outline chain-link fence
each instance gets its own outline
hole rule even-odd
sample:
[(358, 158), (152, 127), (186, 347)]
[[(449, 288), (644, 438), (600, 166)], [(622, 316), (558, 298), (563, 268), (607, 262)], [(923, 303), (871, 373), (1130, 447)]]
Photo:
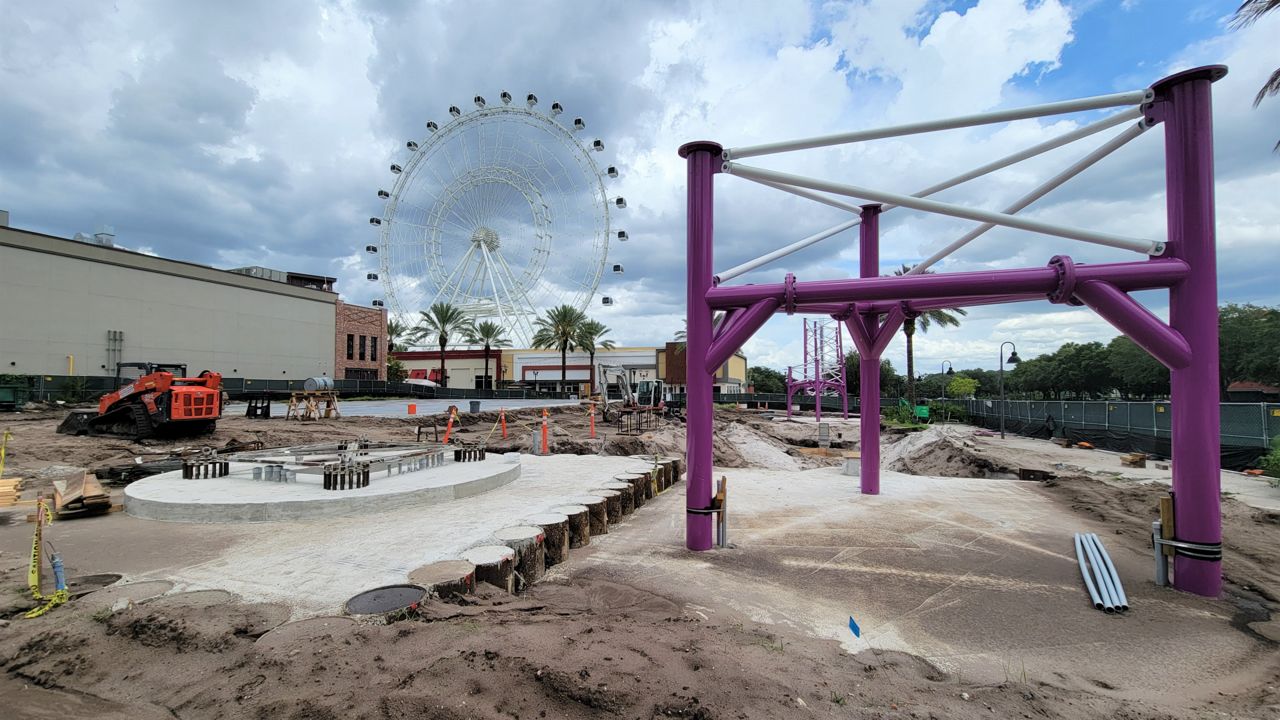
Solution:
[[(1023, 425), (1041, 423), (1071, 429), (1115, 431), (1158, 438), (1169, 438), (1171, 431), (1171, 414), (1169, 402), (1085, 401), (1042, 401), (1008, 400), (1003, 402), (1006, 427), (1011, 421)], [(1268, 448), (1272, 438), (1280, 434), (1280, 404), (1264, 403), (1220, 403), (1222, 445)], [(971, 417), (1000, 419), (1001, 400), (968, 399), (962, 402)]]

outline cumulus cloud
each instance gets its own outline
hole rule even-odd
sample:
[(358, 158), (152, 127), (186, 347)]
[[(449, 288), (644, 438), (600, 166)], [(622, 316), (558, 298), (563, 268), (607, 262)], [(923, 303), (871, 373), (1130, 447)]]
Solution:
[[(632, 240), (611, 245), (609, 260), (626, 266), (623, 276), (606, 272), (599, 289), (617, 304), (590, 308), (623, 344), (661, 343), (679, 328), (684, 306), (684, 165), (674, 152), (681, 143), (702, 138), (743, 145), (1062, 99), (1082, 93), (1057, 86), (1066, 48), (1090, 30), (1088, 13), (1112, 12), (1106, 22), (1123, 22), (1147, 8), (1136, 1), (1114, 8), (1050, 0), (823, 2), (500, 3), (494, 0), (412, 4), (375, 1), (67, 4), (18, 0), (0, 4), (0, 85), (0, 206), (11, 211), (13, 225), (66, 236), (106, 223), (116, 226), (120, 243), (187, 260), (224, 266), (260, 264), (338, 277), (343, 296), (361, 303), (380, 297), (380, 287), (363, 279), (376, 262), (361, 250), (374, 239), (366, 220), (382, 210), (374, 191), (391, 183), (385, 168), (406, 139), (422, 137), (426, 120), (444, 121), (447, 107), (504, 90), (560, 102), (607, 143), (604, 159), (622, 172), (609, 191), (628, 197), (628, 208), (614, 217)], [(1204, 15), (1200, 40), (1186, 47), (1154, 47), (1152, 65), (1110, 67), (1088, 91), (1098, 93), (1144, 86), (1167, 72), (1199, 64), (1225, 61), (1233, 72), (1214, 87), (1221, 292), (1224, 299), (1276, 303), (1280, 294), (1257, 258), (1276, 254), (1280, 216), (1273, 197), (1280, 178), (1271, 149), (1280, 126), (1280, 101), (1251, 109), (1252, 96), (1272, 68), (1280, 16), (1231, 33), (1216, 15)], [(752, 159), (769, 167), (906, 193), (1092, 121), (1102, 112)], [(1157, 239), (1164, 233), (1161, 131), (1147, 133), (1024, 212), (1047, 221)], [(993, 365), (1000, 340), (1015, 339), (1026, 357), (1068, 340), (1108, 339), (1115, 331), (1085, 311), (1030, 304), (975, 309), (959, 329), (934, 330), (916, 340), (920, 364)], [(717, 269), (737, 264), (846, 219), (842, 212), (731, 177), (717, 179)], [(937, 267), (942, 271), (1041, 265), (1055, 253), (1090, 262), (1133, 257), (1121, 251), (996, 229)], [(937, 196), (942, 200), (997, 210), (1110, 137), (1106, 133)], [(915, 261), (972, 228), (972, 223), (896, 209), (883, 218), (882, 272)], [(805, 280), (857, 275), (856, 232), (847, 232), (734, 281), (772, 282), (789, 270)], [(800, 361), (799, 319), (779, 317), (746, 346), (752, 362), (781, 368)], [(887, 352), (901, 368), (901, 338)], [(1152, 310), (1163, 313), (1164, 299), (1149, 293)]]

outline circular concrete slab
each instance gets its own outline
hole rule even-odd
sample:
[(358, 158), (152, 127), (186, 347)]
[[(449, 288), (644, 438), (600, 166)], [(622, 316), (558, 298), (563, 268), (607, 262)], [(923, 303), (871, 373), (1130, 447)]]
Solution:
[(575, 515), (589, 512), (589, 508), (585, 505), (573, 504), (566, 504), (553, 507), (550, 510), (556, 514)]
[(521, 525), (503, 528), (495, 532), (493, 536), (499, 542), (505, 543), (533, 541), (545, 533), (540, 527), (529, 525)]
[(112, 585), (122, 579), (122, 575), (113, 573), (107, 573), (72, 577), (67, 580), (67, 587), (69, 595), (73, 598), (88, 594)]
[(600, 495), (588, 494), (575, 496), (566, 499), (571, 503), (588, 506), (595, 505), (605, 501), (607, 499)]
[(514, 558), (514, 552), (511, 548), (501, 545), (486, 545), (468, 549), (462, 553), (462, 558), (476, 566), (493, 565)]
[(550, 525), (567, 522), (568, 518), (566, 514), (559, 512), (547, 512), (530, 516), (525, 519), (526, 524), (541, 526)]
[(418, 585), (398, 584), (380, 587), (365, 591), (354, 596), (345, 603), (343, 610), (345, 614), (353, 616), (380, 616), (404, 610), (420, 602), (426, 596), (426, 589)]
[(521, 476), (521, 465), (495, 456), (483, 461), (459, 463), (389, 475), (384, 470), (374, 473), (367, 487), (344, 490), (324, 490), (322, 473), (316, 468), (285, 463), (288, 469), (297, 471), (296, 481), (284, 483), (252, 480), (252, 472), (257, 463), (231, 461), (229, 476), (209, 479), (182, 479), (179, 471), (158, 474), (130, 484), (125, 490), (125, 509), (130, 515), (154, 520), (215, 523), (266, 522), (384, 512), (390, 504), (400, 507), (438, 504), (477, 495), (511, 483)]
[(427, 564), (408, 573), (408, 579), (411, 584), (418, 585), (441, 596), (450, 596), (472, 592), (475, 585), (475, 564), (464, 560), (448, 560)]
[(311, 618), (281, 625), (262, 635), (255, 643), (255, 647), (265, 652), (286, 654), (310, 644), (313, 641), (348, 631), (356, 626), (355, 619), (348, 617), (328, 616)]
[(196, 609), (229, 604), (235, 600), (236, 596), (228, 591), (217, 589), (210, 589), (175, 593), (166, 595), (145, 601), (148, 608), (173, 608)]
[(126, 599), (135, 604), (162, 595), (173, 588), (173, 582), (165, 580), (154, 580), (114, 585), (88, 594), (76, 601), (77, 606), (92, 612), (105, 608), (111, 608), (119, 599)]

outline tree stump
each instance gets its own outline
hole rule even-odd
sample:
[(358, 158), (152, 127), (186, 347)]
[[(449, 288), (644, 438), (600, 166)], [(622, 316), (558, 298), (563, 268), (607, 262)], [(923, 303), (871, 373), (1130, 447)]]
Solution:
[(632, 501), (633, 509), (637, 509), (643, 506), (646, 498), (646, 494), (643, 488), (644, 476), (638, 473), (629, 472), (620, 474), (614, 476), (614, 481), (624, 482), (632, 486)]
[(648, 467), (635, 469), (630, 472), (642, 474), (646, 480), (642, 484), (647, 500), (654, 498), (658, 492), (657, 488), (659, 469), (652, 466)]
[(500, 529), (494, 533), (495, 539), (515, 552), (514, 563), (514, 585), (516, 592), (520, 592), (540, 579), (545, 572), (545, 554), (544, 541), (545, 535), (540, 526), (522, 525)]
[(474, 564), (476, 569), (475, 578), (477, 582), (487, 582), (508, 592), (514, 592), (514, 565), (515, 553), (511, 548), (501, 545), (488, 545), (471, 548), (462, 553), (463, 559)]
[(661, 459), (665, 461), (670, 461), (671, 465), (671, 469), (669, 477), (669, 485), (678, 483), (681, 479), (683, 471), (683, 464), (681, 458), (674, 456), (665, 456)]
[(605, 498), (606, 502), (606, 510), (607, 522), (611, 525), (620, 522), (622, 517), (622, 496), (620, 491), (606, 488), (593, 488), (588, 491), (593, 495), (597, 495)]
[[(600, 483), (599, 488), (618, 491), (620, 500), (621, 516), (630, 515), (634, 510), (634, 487), (632, 483), (615, 480), (611, 480)], [(610, 522), (614, 522), (611, 518)]]
[(427, 592), (441, 598), (449, 598), (472, 593), (475, 588), (475, 577), (476, 569), (473, 563), (463, 560), (448, 560), (428, 564), (411, 571), (408, 576), (410, 583), (425, 588)]
[(592, 537), (608, 533), (608, 518), (606, 498), (596, 495), (587, 494), (571, 498), (572, 502), (586, 506), (589, 510), (589, 532)]
[(544, 533), (545, 564), (549, 567), (564, 562), (568, 556), (570, 534), (568, 516), (559, 512), (549, 512), (535, 515), (526, 519), (527, 524), (540, 527)]
[(575, 549), (588, 545), (591, 534), (590, 530), (589, 507), (577, 504), (569, 504), (551, 508), (552, 512), (565, 514), (568, 518), (569, 540), (569, 547)]

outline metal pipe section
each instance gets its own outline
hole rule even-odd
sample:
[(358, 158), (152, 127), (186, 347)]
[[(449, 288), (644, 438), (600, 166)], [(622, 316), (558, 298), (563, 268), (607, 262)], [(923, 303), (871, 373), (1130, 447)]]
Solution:
[[(1216, 274), (1213, 145), (1211, 83), (1227, 74), (1224, 66), (1209, 66), (1183, 72), (1156, 83), (1156, 101), (1151, 111), (1164, 122), (1169, 254), (1188, 263), (1190, 275), (1170, 291), (1170, 325), (1187, 341), (1193, 358), (1187, 367), (1171, 371), (1172, 455), (1175, 529), (1178, 540), (1213, 546), (1221, 544), (1220, 483), (1219, 343)], [(1222, 586), (1221, 560), (1197, 558), (1180, 553), (1174, 556), (1174, 588), (1206, 596), (1218, 597)]]
[(1102, 610), (1104, 607), (1103, 603), (1090, 575), (1085, 557), (1081, 534), (1075, 533), (1074, 538), (1075, 550), (1082, 577), (1086, 586), (1088, 592), (1095, 609)]
[(712, 464), (713, 418), (712, 374), (705, 370), (704, 363), (710, 350), (712, 312), (705, 297), (712, 286), (713, 261), (714, 179), (722, 149), (717, 143), (702, 141), (683, 145), (678, 154), (687, 160), (687, 326), (686, 349), (687, 366), (686, 389), (686, 434), (687, 468), (686, 508), (694, 512), (686, 512), (686, 548), (696, 551), (709, 550), (713, 543), (713, 519), (706, 511), (712, 504)]
[(757, 167), (725, 162), (721, 171), (748, 178), (761, 179), (884, 203), (888, 203), (923, 211), (1014, 228), (1152, 255), (1159, 255), (1163, 250), (1163, 243), (1059, 225), (1013, 215), (932, 200), (896, 193), (801, 176)]
[[(860, 408), (860, 490), (862, 494), (877, 495), (880, 489), (880, 353), (873, 345), (880, 327), (877, 314), (858, 314), (851, 318), (849, 323), (862, 323), (864, 336), (872, 339), (870, 352), (861, 354), (859, 364)], [(882, 207), (874, 203), (863, 207), (861, 215), (862, 222), (859, 240), (859, 271), (862, 278), (873, 278), (878, 275), (879, 261), (879, 217)]]
[(1159, 541), (1163, 538), (1163, 525), (1160, 520), (1152, 521), (1152, 545), (1154, 549), (1155, 571), (1155, 582), (1157, 586), (1164, 587), (1168, 585), (1168, 565), (1166, 556), (1162, 545)]
[(1191, 349), (1184, 338), (1147, 309), (1127, 294), (1107, 283), (1098, 280), (1077, 284), (1074, 296), (1131, 339), (1169, 369), (1174, 370), (1187, 367), (1192, 361)]
[[(794, 287), (794, 299), (797, 304), (839, 302), (926, 300), (947, 297), (972, 296), (990, 296), (993, 287), (1014, 295), (1047, 294), (1059, 286), (1058, 271), (1047, 266), (1042, 268), (1031, 268), (893, 277), (870, 277), (823, 281), (797, 282)], [(1174, 258), (1145, 262), (1084, 265), (1074, 267), (1077, 281), (1103, 280), (1127, 291), (1170, 287), (1187, 276), (1189, 269), (1186, 263)], [(710, 288), (706, 294), (706, 301), (715, 309), (748, 306), (767, 298), (785, 299), (786, 288), (783, 282), (740, 286)]]
[[(1001, 211), (1007, 214), (1016, 214), (1059, 187), (1069, 180), (1139, 136), (1148, 128), (1144, 122), (1136, 124), (1118, 135), (1064, 170), (1043, 183)], [(970, 231), (913, 267), (907, 274), (921, 274), (934, 264), (943, 259), (995, 227), (995, 223), (986, 222)]]
[(1113, 107), (1138, 105), (1152, 100), (1152, 90), (1140, 90), (975, 114), (830, 135), (727, 149), (723, 153), (724, 159), (728, 160), (821, 147), (967, 127)]
[(1115, 593), (1115, 598), (1121, 611), (1126, 611), (1130, 608), (1115, 566), (1100, 539), (1095, 533), (1090, 533), (1088, 536), (1093, 543), (1101, 557)]
[(705, 368), (708, 373), (714, 374), (728, 359), (740, 347), (773, 315), (780, 305), (779, 300), (770, 298), (760, 301), (741, 313), (737, 322), (711, 344), (706, 357)]
[[(996, 171), (1131, 120), (1142, 118), (1142, 109), (1133, 108), (1108, 117), (948, 179), (912, 194), (913, 197), (926, 197)], [(858, 224), (860, 220), (856, 219), (832, 227), (753, 260), (717, 274), (715, 280), (716, 284), (732, 279), (788, 255), (810, 246)], [(860, 211), (857, 207), (814, 192), (766, 181), (758, 181), (762, 184), (836, 207), (856, 212)], [(894, 205), (883, 205), (882, 212), (892, 209)]]

